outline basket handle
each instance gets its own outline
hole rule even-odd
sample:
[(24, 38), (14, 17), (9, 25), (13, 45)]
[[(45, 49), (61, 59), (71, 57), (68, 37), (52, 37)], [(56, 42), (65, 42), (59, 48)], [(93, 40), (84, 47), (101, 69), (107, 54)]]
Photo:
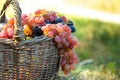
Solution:
[(4, 4), (2, 9), (0, 13), (0, 23), (4, 23), (6, 20), (5, 13), (8, 6), (11, 2), (13, 0), (6, 0), (5, 4)]
[[(21, 12), (22, 14), (21, 8), (20, 8), (18, 0), (6, 0), (6, 1), (3, 6), (0, 16), (1, 21), (0, 19), (1, 23), (3, 21), (5, 22), (6, 18), (5, 19), (5, 14), (7, 7), (11, 4), (13, 7), (14, 13), (14, 17), (15, 21), (14, 26), (15, 27), (14, 30), (14, 37), (13, 35), (15, 42), (16, 42), (24, 40), (23, 28), (22, 25), (21, 20), (22, 22), (21, 16)], [(2, 20), (2, 19), (3, 19), (3, 20)]]

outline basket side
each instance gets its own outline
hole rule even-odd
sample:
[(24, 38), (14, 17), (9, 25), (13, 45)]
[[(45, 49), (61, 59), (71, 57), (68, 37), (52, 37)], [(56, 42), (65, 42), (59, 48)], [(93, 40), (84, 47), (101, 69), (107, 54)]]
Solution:
[[(16, 51), (15, 47), (14, 43), (15, 45), (15, 42), (9, 39), (4, 39), (0, 38), (0, 80), (13, 80), (17, 79), (17, 69), (15, 61), (16, 63), (16, 59), (17, 55), (13, 53)], [(17, 0), (6, 0), (5, 5), (4, 3), (3, 8), (0, 14), (0, 22), (5, 22), (6, 18), (4, 17), (6, 16), (5, 13), (7, 9), (8, 6), (9, 8), (9, 5), (12, 5), (14, 10), (14, 14), (15, 22), (14, 27), (15, 25), (15, 30), (14, 28), (15, 32), (14, 37), (17, 42), (18, 40), (19, 42), (20, 38), (24, 38), (24, 37), (20, 35), (23, 35), (22, 31), (21, 20), (21, 10), (19, 4)]]
[(32, 41), (29, 40), (25, 42), (21, 42), (21, 46), (20, 44), (17, 48), (18, 56), (18, 79), (22, 79), (20, 78), (27, 80), (50, 80), (54, 78), (57, 74), (59, 69), (60, 56), (58, 54), (58, 49), (56, 48), (56, 44), (54, 42), (52, 38), (43, 38), (45, 37), (38, 39), (33, 39), (34, 41), (30, 40)]
[(13, 51), (12, 47), (11, 49), (12, 45), (6, 44), (0, 44), (0, 80), (13, 80), (14, 78), (15, 73), (14, 68), (14, 61)]

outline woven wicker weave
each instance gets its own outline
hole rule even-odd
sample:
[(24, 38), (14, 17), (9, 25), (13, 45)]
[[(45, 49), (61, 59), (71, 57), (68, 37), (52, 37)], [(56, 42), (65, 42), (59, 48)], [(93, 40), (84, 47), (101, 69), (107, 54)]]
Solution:
[[(21, 11), (18, 4), (17, 0), (7, 0), (5, 4), (9, 5), (12, 4), (14, 8), (15, 14), (14, 16), (16, 21), (15, 26), (15, 30), (14, 39), (16, 40), (4, 39), (0, 39), (0, 80), (51, 80), (57, 75), (59, 68), (60, 57), (59, 56), (57, 53), (58, 53), (58, 49), (57, 49), (55, 44), (53, 40), (53, 38), (43, 37), (45, 36), (36, 37), (31, 40), (26, 40), (26, 41), (22, 39), (24, 37), (22, 32), (21, 23)], [(1, 10), (1, 14), (3, 14), (3, 16), (5, 11), (7, 7), (8, 6), (5, 6), (3, 12)], [(2, 15), (0, 19), (2, 19), (4, 18)], [(0, 20), (3, 21), (5, 20)]]

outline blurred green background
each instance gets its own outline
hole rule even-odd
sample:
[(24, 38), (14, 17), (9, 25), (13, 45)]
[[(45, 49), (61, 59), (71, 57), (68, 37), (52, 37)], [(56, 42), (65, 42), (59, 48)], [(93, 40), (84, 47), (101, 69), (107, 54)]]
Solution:
[[(87, 78), (84, 80), (118, 80), (118, 78), (117, 77), (120, 76), (120, 25), (118, 24), (111, 23), (99, 21), (99, 20), (84, 19), (80, 17), (71, 15), (73, 16), (67, 16), (72, 20), (74, 21), (75, 26), (77, 30), (74, 34), (78, 39), (80, 46), (76, 47), (76, 49), (75, 50), (79, 57), (80, 63), (83, 62), (85, 65), (85, 67), (83, 64), (82, 66), (78, 64), (77, 67), (76, 73), (78, 73), (82, 68), (86, 70), (93, 70), (89, 72), (84, 74), (84, 77), (87, 74), (95, 75), (96, 73), (93, 74), (92, 72), (97, 72), (99, 69), (99, 76), (95, 76), (100, 78), (101, 79), (93, 78), (95, 79)], [(88, 63), (92, 61), (91, 60), (94, 62), (91, 64)], [(113, 76), (115, 73), (116, 77), (114, 76)], [(87, 65), (88, 64), (87, 67), (86, 67), (86, 63)], [(86, 62), (87, 60), (87, 63)], [(103, 75), (100, 75), (101, 74)]]
[(96, 10), (103, 11), (115, 14), (120, 14), (120, 0), (63, 0), (66, 2), (63, 2), (67, 5), (80, 6), (86, 8), (88, 8)]
[[(65, 14), (63, 13), (67, 18), (72, 20), (73, 21), (77, 31), (73, 34), (76, 38), (77, 37), (79, 44), (80, 45), (76, 47), (75, 50), (79, 58), (79, 64), (76, 65), (76, 69), (73, 71), (67, 76), (68, 80), (120, 80), (120, 41), (120, 24), (105, 22), (99, 20), (95, 20), (87, 18), (83, 18), (76, 15)], [(64, 0), (60, 0), (63, 1), (64, 5), (73, 6), (75, 6), (87, 8), (105, 12), (115, 14), (120, 14), (120, 0)], [(2, 2), (3, 4), (5, 0), (0, 0), (0, 9), (2, 6)], [(20, 0), (21, 2), (25, 0)], [(10, 13), (9, 15), (11, 15)], [(29, 5), (29, 2), (28, 3)], [(46, 6), (47, 8), (47, 5)], [(54, 8), (53, 9), (54, 11)], [(9, 11), (8, 12), (9, 14)]]

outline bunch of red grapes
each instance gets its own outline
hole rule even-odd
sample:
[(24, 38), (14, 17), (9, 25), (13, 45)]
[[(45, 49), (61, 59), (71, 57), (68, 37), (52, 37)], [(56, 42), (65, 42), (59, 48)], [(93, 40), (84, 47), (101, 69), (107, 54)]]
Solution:
[(78, 64), (76, 63), (78, 63), (78, 59), (74, 51), (73, 52), (73, 48), (77, 45), (77, 40), (73, 38), (73, 37), (71, 33), (71, 28), (68, 27), (68, 25), (60, 23), (56, 23), (58, 24), (47, 24), (47, 25), (42, 27), (42, 32), (43, 30), (44, 35), (51, 37), (53, 37), (55, 42), (56, 42), (56, 45), (59, 51), (58, 52), (61, 57), (61, 63), (60, 61), (61, 65), (61, 69), (63, 70), (64, 74), (68, 74), (70, 71), (74, 69), (74, 63)]
[(0, 32), (0, 38), (11, 38), (9, 39), (13, 38), (14, 32), (14, 18), (11, 18), (6, 24), (2, 25), (2, 27), (0, 28), (2, 28)]
[[(58, 49), (59, 50), (58, 53), (60, 55), (61, 59), (60, 63), (61, 65), (61, 69), (63, 70), (64, 74), (68, 74), (70, 71), (74, 69), (74, 64), (77, 63), (78, 63), (78, 59), (74, 51), (74, 48), (77, 44), (77, 40), (73, 37), (71, 33), (75, 32), (76, 30), (72, 21), (67, 19), (65, 16), (58, 16), (56, 12), (52, 11), (48, 11), (44, 9), (39, 9), (34, 12), (34, 13), (26, 15), (27, 14), (22, 14), (22, 20), (23, 32), (25, 36), (25, 38), (26, 40), (34, 38), (34, 37), (44, 35), (44, 36), (53, 37), (56, 44), (56, 46)], [(0, 33), (0, 38), (13, 38), (14, 32), (14, 18), (11, 18), (3, 27)]]
[(22, 24), (24, 28), (24, 35), (25, 33), (26, 37), (30, 37), (34, 38), (35, 36), (39, 36), (43, 35), (43, 30), (42, 32), (41, 27), (45, 26), (47, 24), (55, 24), (59, 23), (66, 24), (71, 28), (71, 32), (75, 32), (76, 30), (72, 21), (70, 20), (66, 20), (68, 19), (64, 16), (58, 16), (56, 12), (52, 11), (48, 11), (44, 9), (39, 9), (37, 10), (32, 14), (27, 15), (25, 14), (22, 15)]

